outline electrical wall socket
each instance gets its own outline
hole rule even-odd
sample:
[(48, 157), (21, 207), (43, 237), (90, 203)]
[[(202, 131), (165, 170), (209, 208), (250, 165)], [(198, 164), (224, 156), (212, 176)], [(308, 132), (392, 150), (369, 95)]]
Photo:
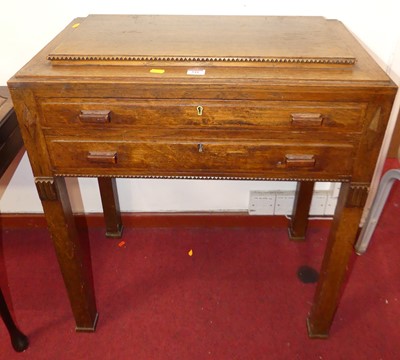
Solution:
[(275, 207), (276, 195), (274, 191), (250, 191), (249, 208), (249, 214), (254, 215), (273, 215), (274, 213)]
[[(248, 211), (250, 215), (292, 215), (295, 196), (295, 191), (250, 191), (249, 207)], [(332, 196), (338, 193), (338, 186), (334, 185), (330, 190), (316, 190), (314, 191), (310, 209), (310, 216), (332, 216), (335, 210), (338, 197)]]
[(326, 191), (320, 190), (322, 191), (314, 191), (310, 208), (309, 214), (312, 216), (320, 215), (320, 216), (325, 214), (326, 207), (328, 196), (330, 193), (330, 191)]
[(328, 196), (327, 199), (324, 215), (327, 216), (333, 216), (335, 212), (336, 207), (338, 198), (336, 197)]
[(341, 186), (341, 183), (334, 182), (336, 183), (331, 183), (331, 191), (330, 196), (334, 198), (338, 198)]
[(291, 215), (292, 213), (294, 203), (295, 193), (292, 191), (277, 191), (276, 194), (275, 210), (274, 214), (279, 215)]

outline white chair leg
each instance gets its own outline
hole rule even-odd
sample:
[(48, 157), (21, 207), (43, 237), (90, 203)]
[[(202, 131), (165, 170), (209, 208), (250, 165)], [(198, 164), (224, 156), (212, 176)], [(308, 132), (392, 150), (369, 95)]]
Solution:
[(400, 169), (393, 169), (387, 171), (384, 175), (381, 180), (375, 197), (368, 215), (355, 246), (356, 253), (360, 255), (366, 252), (368, 246), (377, 224), (387, 199), (392, 187), (395, 180), (400, 180)]

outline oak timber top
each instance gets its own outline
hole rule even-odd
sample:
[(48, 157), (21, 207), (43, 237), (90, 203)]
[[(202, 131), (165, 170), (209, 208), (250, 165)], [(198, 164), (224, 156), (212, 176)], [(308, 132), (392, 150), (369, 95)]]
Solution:
[(356, 61), (354, 55), (341, 38), (336, 29), (338, 25), (336, 21), (328, 21), (320, 17), (257, 17), (225, 16), (222, 22), (219, 16), (173, 16), (91, 15), (76, 25), (75, 30), (49, 54), (48, 59), (53, 60), (87, 61), (94, 60), (109, 62), (122, 60), (135, 61), (209, 61), (214, 62), (225, 61), (290, 62), (352, 64)]
[[(350, 82), (355, 86), (362, 86), (366, 82), (380, 86), (395, 86), (390, 79), (340, 21), (316, 17), (245, 16), (141, 15), (90, 15), (85, 18), (78, 18), (73, 21), (10, 80), (10, 82), (43, 80), (56, 81), (75, 78), (77, 82), (89, 79), (114, 82), (120, 79), (144, 79), (151, 82), (177, 81), (202, 83), (224, 81), (263, 81), (285, 83), (304, 81), (308, 83), (336, 82)], [(207, 69), (204, 76), (188, 76), (187, 69)], [(153, 68), (166, 70), (162, 74), (149, 72)]]

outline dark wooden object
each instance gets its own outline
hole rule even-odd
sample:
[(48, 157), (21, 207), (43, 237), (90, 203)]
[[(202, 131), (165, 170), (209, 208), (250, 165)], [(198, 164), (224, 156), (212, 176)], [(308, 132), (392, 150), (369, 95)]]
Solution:
[[(22, 140), (12, 103), (10, 95), (6, 87), (0, 87), (0, 177), (2, 176), (22, 146)], [(0, 287), (0, 314), (9, 333), (12, 345), (16, 352), (21, 352), (27, 349), (29, 345), (28, 338), (19, 330), (14, 322), (7, 305), (7, 304)]]
[(0, 313), (6, 327), (9, 333), (12, 345), (15, 351), (20, 352), (24, 351), (28, 348), (29, 344), (28, 338), (18, 328), (14, 322), (9, 310), (1, 289), (0, 290)]
[(23, 143), (15, 113), (13, 109), (12, 101), (8, 89), (4, 86), (0, 87), (0, 176), (2, 176), (18, 152), (22, 148)]
[(308, 223), (308, 218), (313, 192), (314, 186), (314, 182), (310, 181), (303, 181), (297, 183), (296, 195), (293, 210), (292, 219), (288, 228), (289, 238), (293, 240), (305, 240)]
[(389, 158), (396, 158), (400, 159), (400, 114), (399, 112), (397, 119), (396, 124), (394, 128), (387, 156)]
[[(337, 181), (343, 183), (314, 301), (308, 321), (310, 337), (327, 337), (338, 303), (363, 208), (396, 91), (395, 85), (340, 22), (316, 17), (124, 16), (93, 15), (73, 22), (9, 81), (11, 91), (21, 129), (67, 288), (78, 330), (94, 331), (97, 317), (88, 244), (77, 236), (63, 176), (174, 178), (299, 181), (296, 205), (290, 228), (293, 237), (305, 236), (312, 184), (316, 181)], [(100, 180), (114, 205), (105, 205), (107, 223), (117, 234), (119, 221), (115, 190), (109, 180)]]
[(116, 182), (115, 178), (98, 178), (98, 182), (100, 191), (103, 210), (106, 226), (106, 236), (112, 238), (120, 238), (122, 235), (123, 228), (120, 211), (119, 204)]

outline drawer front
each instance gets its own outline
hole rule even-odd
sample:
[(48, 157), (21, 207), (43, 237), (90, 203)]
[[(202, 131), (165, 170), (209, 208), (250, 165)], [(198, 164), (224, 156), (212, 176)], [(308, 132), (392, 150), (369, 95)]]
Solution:
[(246, 177), (277, 178), (287, 179), (294, 178), (337, 179), (348, 178), (351, 173), (352, 165), (353, 147), (349, 145), (335, 144), (328, 146), (295, 146), (288, 144), (262, 143), (205, 143), (189, 142), (185, 143), (165, 142), (160, 143), (152, 142), (118, 142), (78, 141), (62, 139), (50, 139), (48, 146), (54, 173), (60, 175), (77, 174), (81, 175), (152, 176), (220, 176), (224, 177), (235, 176)]
[(109, 129), (125, 127), (160, 128), (226, 128), (242, 128), (255, 129), (266, 128), (279, 131), (300, 131), (304, 129), (310, 131), (316, 131), (361, 132), (366, 104), (339, 102), (335, 103), (319, 102), (247, 101), (173, 100), (129, 100), (124, 101), (120, 100), (82, 99), (51, 99), (41, 104), (43, 118), (42, 122), (44, 127), (55, 128), (59, 131), (72, 126), (82, 126), (91, 129)]

